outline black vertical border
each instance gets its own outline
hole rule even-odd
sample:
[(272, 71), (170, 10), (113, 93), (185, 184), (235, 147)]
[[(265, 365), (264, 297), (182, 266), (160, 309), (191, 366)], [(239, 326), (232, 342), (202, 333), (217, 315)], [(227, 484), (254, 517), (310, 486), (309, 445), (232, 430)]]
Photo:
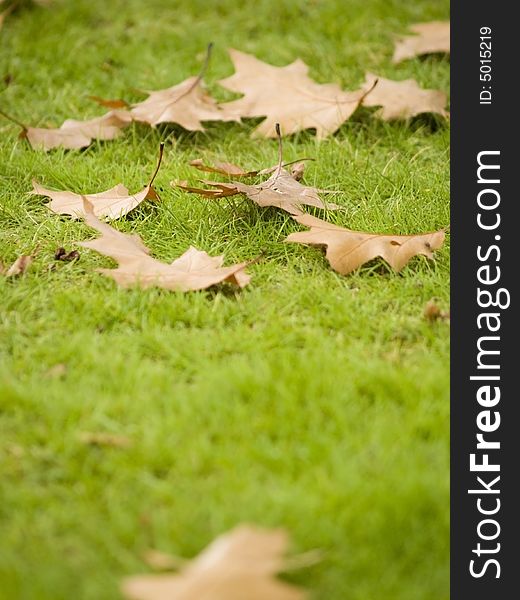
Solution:
[[(520, 145), (517, 109), (520, 74), (520, 28), (515, 17), (517, 5), (506, 1), (453, 0), (451, 7), (451, 288), (452, 323), (451, 346), (451, 600), (502, 600), (519, 597), (520, 561), (518, 513), (520, 509), (520, 423), (519, 414), (520, 396), (515, 379), (515, 370), (520, 374), (520, 329), (516, 312), (517, 302), (512, 288), (520, 273), (520, 221), (518, 207), (520, 203)], [(475, 487), (477, 473), (470, 473), (469, 455), (475, 451), (477, 430), (476, 417), (480, 409), (475, 397), (479, 384), (468, 379), (477, 373), (476, 364), (478, 331), (476, 320), (478, 314), (477, 293), (478, 245), (489, 246), (497, 233), (501, 236), (500, 285), (511, 291), (511, 306), (501, 312), (500, 349), (501, 400), (498, 406), (501, 414), (501, 426), (496, 436), (502, 448), (489, 455), (501, 462), (500, 487), (501, 510), (496, 516), (501, 525), (500, 551), (497, 555), (501, 568), (500, 578), (495, 578), (496, 571), (491, 567), (482, 578), (472, 578), (468, 567), (478, 542), (477, 526), (482, 517), (476, 507), (477, 497), (467, 492)], [(500, 150), (500, 205), (501, 223), (498, 230), (489, 233), (477, 227), (477, 195), (481, 187), (477, 183), (477, 154), (484, 150)], [(480, 27), (492, 28), (492, 105), (480, 105), (479, 94), (485, 84), (480, 79)]]

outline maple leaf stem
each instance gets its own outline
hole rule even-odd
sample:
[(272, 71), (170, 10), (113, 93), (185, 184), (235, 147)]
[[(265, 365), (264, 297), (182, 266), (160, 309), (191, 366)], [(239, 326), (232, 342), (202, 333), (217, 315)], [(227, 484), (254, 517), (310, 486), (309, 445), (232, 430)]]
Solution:
[(278, 142), (278, 161), (275, 178), (279, 176), (282, 170), (283, 156), (283, 151), (281, 131), (280, 124), (276, 122), (275, 126)]
[(9, 115), (2, 110), (0, 108), (0, 113), (3, 117), (19, 126), (25, 131), (29, 128), (25, 125), (15, 118)]
[(207, 47), (205, 59), (200, 72), (197, 78), (199, 82), (203, 77), (208, 67), (211, 56), (212, 50), (214, 45), (213, 42), (210, 42)]
[(156, 168), (152, 176), (148, 185), (148, 187), (151, 187), (158, 173), (162, 161), (164, 149), (164, 142), (160, 142), (159, 156)]
[(312, 161), (316, 160), (315, 158), (311, 157), (301, 157), (303, 158), (294, 159), (294, 160), (283, 163), (282, 166), (283, 167), (289, 166), (303, 161)]
[(195, 80), (191, 86), (182, 94), (178, 96), (175, 100), (176, 103), (182, 98), (183, 98), (192, 92), (199, 84), (204, 76), (210, 61), (213, 46), (213, 42), (210, 42), (207, 47), (205, 59), (201, 69)]
[(359, 100), (358, 106), (359, 105), (361, 105), (364, 100), (374, 89), (377, 85), (380, 79), (376, 78), (373, 83), (367, 91), (365, 92), (364, 93)]

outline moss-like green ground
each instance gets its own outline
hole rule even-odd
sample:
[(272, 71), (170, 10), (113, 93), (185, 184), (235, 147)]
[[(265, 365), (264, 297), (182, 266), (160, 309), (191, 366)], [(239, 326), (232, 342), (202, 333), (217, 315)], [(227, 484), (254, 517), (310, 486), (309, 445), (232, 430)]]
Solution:
[[(170, 130), (133, 125), (115, 142), (95, 143), (84, 152), (34, 152), (9, 121), (0, 120), (0, 260), (6, 263), (40, 245), (34, 266), (19, 280), (0, 278), (0, 368), (1, 490), (0, 596), (9, 600), (99, 600), (117, 599), (119, 578), (146, 569), (140, 554), (150, 546), (190, 558), (221, 533), (242, 521), (289, 528), (295, 551), (324, 548), (324, 561), (289, 577), (323, 600), (438, 600), (448, 597), (448, 383), (449, 327), (445, 322), (429, 323), (423, 317), (423, 305), (434, 296), (447, 309), (449, 289), (449, 245), (444, 246), (433, 263), (417, 257), (398, 275), (377, 261), (346, 278), (333, 272), (319, 250), (282, 242), (298, 225), (283, 213), (254, 206), (248, 201), (210, 201), (170, 188), (170, 179), (197, 179), (187, 162), (196, 157), (227, 160), (253, 169), (276, 163), (276, 141), (250, 139), (251, 124), (210, 124), (202, 135), (173, 130), (157, 180), (161, 202), (143, 205), (115, 227), (140, 234), (155, 256), (171, 261), (192, 244), (211, 253), (224, 253), (228, 263), (264, 255), (251, 269), (253, 283), (240, 293), (224, 290), (184, 294), (155, 290), (121, 290), (94, 270), (112, 261), (84, 249), (77, 263), (54, 263), (54, 250), (95, 235), (85, 225), (49, 213), (43, 198), (29, 195), (32, 177), (50, 187), (92, 193), (123, 182), (133, 191), (142, 188), (153, 169), (160, 139)], [(217, 99), (233, 97), (215, 83), (233, 71), (225, 50), (230, 45), (278, 66), (300, 57), (310, 65), (312, 78), (356, 89), (366, 69), (397, 80), (413, 76), (425, 87), (449, 90), (449, 61), (435, 56), (391, 65), (392, 39), (414, 22), (449, 18), (445, 0), (258, 1), (56, 0), (51, 8), (25, 8), (9, 16), (0, 32), (0, 76), (11, 75), (11, 83), (0, 91), (0, 108), (31, 125), (58, 125), (66, 118), (85, 118), (103, 113), (87, 95), (141, 100), (135, 89), (161, 89), (198, 72), (207, 43), (216, 45), (206, 78)], [(345, 209), (327, 217), (338, 224), (374, 232), (407, 233), (430, 231), (449, 224), (449, 128), (440, 120), (422, 118), (410, 123), (379, 123), (365, 108), (329, 139), (318, 143), (309, 131), (283, 141), (285, 160), (311, 155), (305, 182), (340, 192), (333, 199)], [(116, 433), (133, 439), (132, 448), (90, 447), (77, 438), (83, 431)], [(52, 367), (66, 365), (65, 375)]]

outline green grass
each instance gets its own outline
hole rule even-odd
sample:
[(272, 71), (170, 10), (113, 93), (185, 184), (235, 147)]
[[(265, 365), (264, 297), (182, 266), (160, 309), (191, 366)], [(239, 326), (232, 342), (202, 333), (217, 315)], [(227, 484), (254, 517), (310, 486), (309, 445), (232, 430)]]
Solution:
[[(139, 233), (157, 258), (172, 260), (192, 244), (211, 253), (225, 253), (227, 263), (265, 255), (251, 270), (251, 286), (238, 293), (224, 289), (182, 295), (159, 290), (121, 290), (94, 270), (112, 261), (84, 249), (78, 263), (54, 263), (54, 250), (94, 236), (89, 227), (49, 213), (42, 198), (28, 195), (33, 177), (49, 187), (92, 193), (123, 182), (134, 192), (147, 182), (155, 163), (159, 140), (171, 130), (132, 125), (118, 141), (94, 144), (84, 152), (33, 152), (10, 122), (0, 120), (0, 259), (6, 264), (39, 245), (35, 265), (19, 280), (0, 278), (1, 357), (0, 420), (2, 473), (0, 567), (0, 597), (9, 600), (115, 600), (120, 577), (146, 570), (140, 555), (149, 546), (190, 558), (219, 534), (243, 521), (289, 528), (295, 552), (324, 548), (324, 561), (289, 577), (322, 600), (437, 600), (448, 597), (448, 386), (449, 326), (424, 320), (423, 306), (432, 296), (448, 308), (449, 252), (447, 244), (432, 262), (417, 257), (398, 275), (377, 260), (347, 278), (333, 273), (320, 250), (282, 241), (300, 226), (275, 209), (263, 210), (247, 202), (210, 201), (169, 188), (170, 179), (197, 180), (197, 173), (185, 165), (194, 158), (229, 160), (251, 169), (276, 163), (276, 141), (249, 139), (253, 124), (210, 124), (204, 134), (173, 131), (156, 184), (162, 201), (140, 206), (130, 217), (114, 223), (120, 230)], [(392, 35), (404, 32), (408, 23), (448, 17), (448, 2), (380, 0), (326, 1), (122, 1), (56, 1), (51, 9), (23, 9), (8, 18), (0, 34), (0, 76), (12, 75), (12, 83), (0, 92), (0, 107), (30, 125), (58, 125), (66, 118), (85, 118), (103, 113), (87, 95), (141, 99), (135, 90), (168, 87), (199, 71), (206, 44), (216, 43), (206, 81), (219, 100), (232, 97), (215, 83), (233, 71), (225, 49), (230, 45), (279, 66), (301, 56), (316, 80), (356, 89), (365, 69), (396, 79), (414, 77), (424, 86), (449, 91), (449, 61), (435, 57), (391, 65)], [(446, 123), (425, 118), (409, 123), (381, 123), (362, 110), (333, 137), (318, 144), (310, 131), (283, 141), (285, 160), (311, 155), (305, 182), (341, 192), (333, 197), (344, 209), (327, 217), (349, 228), (391, 233), (424, 232), (449, 224), (449, 131)], [(85, 447), (77, 437), (83, 431), (123, 434), (135, 441), (131, 449)], [(52, 377), (48, 371), (60, 363), (67, 366), (64, 376)]]

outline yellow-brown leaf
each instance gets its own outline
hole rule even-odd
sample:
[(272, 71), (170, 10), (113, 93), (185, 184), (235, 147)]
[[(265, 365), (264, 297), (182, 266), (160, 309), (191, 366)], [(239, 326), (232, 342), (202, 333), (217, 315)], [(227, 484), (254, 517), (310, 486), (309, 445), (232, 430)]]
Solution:
[(349, 230), (321, 220), (309, 214), (294, 217), (296, 221), (310, 229), (309, 231), (293, 233), (287, 237), (286, 241), (326, 247), (326, 257), (333, 269), (341, 274), (346, 275), (357, 269), (364, 264), (378, 257), (383, 258), (394, 270), (400, 271), (413, 256), (423, 255), (429, 258), (433, 258), (433, 252), (442, 246), (445, 236), (444, 230), (429, 233), (412, 235), (383, 235)]
[(405, 36), (401, 37), (396, 43), (392, 62), (397, 63), (410, 58), (427, 54), (438, 53), (450, 53), (450, 21), (432, 21), (434, 22), (421, 23), (410, 26), (410, 30), (416, 35)]
[(277, 137), (276, 124), (279, 123), (283, 135), (289, 135), (305, 129), (315, 129), (317, 138), (321, 139), (335, 132), (356, 110), (364, 95), (364, 91), (345, 92), (336, 84), (318, 84), (308, 77), (308, 66), (299, 59), (284, 67), (275, 67), (248, 54), (230, 48), (230, 56), (236, 70), (235, 74), (218, 82), (226, 89), (243, 94), (243, 98), (223, 104), (221, 107), (236, 113), (243, 117), (267, 117), (254, 131), (253, 135), (272, 138)]
[(244, 262), (223, 268), (223, 256), (213, 257), (192, 247), (169, 265), (149, 256), (150, 251), (143, 243), (140, 236), (121, 233), (96, 217), (90, 202), (84, 198), (85, 222), (103, 235), (95, 240), (80, 243), (81, 246), (92, 249), (115, 260), (118, 264), (117, 269), (99, 269), (100, 272), (112, 278), (122, 287), (136, 286), (141, 288), (156, 287), (183, 292), (195, 290), (201, 290), (225, 281), (243, 287), (249, 283), (251, 277), (244, 272), (248, 263)]
[(197, 557), (183, 567), (178, 574), (141, 575), (127, 578), (122, 582), (122, 591), (129, 600), (302, 600), (308, 596), (302, 589), (276, 579), (275, 575), (284, 569), (284, 556), (288, 543), (287, 534), (282, 530), (263, 530), (252, 526), (242, 525), (228, 533), (219, 537)]

